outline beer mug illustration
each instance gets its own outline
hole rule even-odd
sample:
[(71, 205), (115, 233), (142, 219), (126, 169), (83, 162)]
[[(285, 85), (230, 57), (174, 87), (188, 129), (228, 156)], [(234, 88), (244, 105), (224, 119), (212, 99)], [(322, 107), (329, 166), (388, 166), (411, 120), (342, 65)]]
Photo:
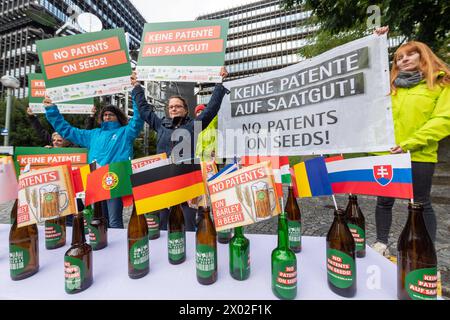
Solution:
[(272, 212), (275, 208), (276, 203), (275, 202), (275, 194), (273, 189), (269, 187), (268, 183), (262, 181), (257, 182), (251, 185), (251, 192), (255, 206), (256, 221), (264, 220), (272, 216)]
[[(67, 192), (59, 190), (59, 186), (51, 184), (42, 187), (39, 189), (39, 193), (41, 208), (41, 218), (45, 219), (54, 218), (58, 217), (68, 206), (68, 196)], [(63, 198), (63, 204), (60, 203)]]

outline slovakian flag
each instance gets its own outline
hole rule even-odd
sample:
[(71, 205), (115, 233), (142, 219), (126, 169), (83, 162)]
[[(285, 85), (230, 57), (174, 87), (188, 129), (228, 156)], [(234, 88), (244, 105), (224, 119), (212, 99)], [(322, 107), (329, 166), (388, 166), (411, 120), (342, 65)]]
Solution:
[(122, 161), (103, 166), (90, 173), (87, 177), (87, 186), (85, 196), (85, 204), (89, 205), (96, 202), (125, 196), (132, 194), (132, 189), (130, 179), (130, 175), (132, 174), (131, 163), (130, 161)]
[(381, 196), (399, 198), (412, 199), (413, 195), (411, 162), (410, 153), (354, 158), (326, 163), (332, 188), (335, 193), (348, 193)]
[(0, 204), (13, 200), (17, 199), (18, 195), (18, 184), (15, 172), (14, 163), (11, 156), (7, 156), (9, 157), (4, 157), (0, 158)]
[(270, 161), (272, 166), (272, 170), (274, 175), (275, 184), (278, 197), (283, 197), (282, 185), (283, 183), (290, 184), (291, 182), (291, 175), (289, 169), (289, 158), (286, 156), (241, 156), (241, 163), (243, 167), (248, 166), (266, 161)]
[(327, 168), (323, 157), (313, 158), (304, 162), (299, 163), (293, 166), (295, 178), (295, 183), (297, 187), (298, 195), (300, 197), (310, 197), (332, 195), (333, 193), (330, 182), (328, 176)]
[(206, 192), (203, 180), (201, 168), (200, 164), (170, 164), (147, 170), (131, 175), (131, 181), (134, 200), (137, 214), (143, 214), (170, 207), (184, 202), (202, 195)]

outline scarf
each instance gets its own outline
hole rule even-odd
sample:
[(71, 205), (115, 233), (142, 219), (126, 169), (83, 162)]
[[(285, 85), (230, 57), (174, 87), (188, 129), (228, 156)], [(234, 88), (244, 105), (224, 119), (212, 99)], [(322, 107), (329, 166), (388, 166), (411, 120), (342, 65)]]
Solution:
[(423, 74), (419, 71), (414, 71), (410, 72), (406, 71), (400, 71), (397, 77), (394, 81), (394, 85), (397, 87), (402, 88), (409, 88), (414, 86), (418, 84), (423, 78)]

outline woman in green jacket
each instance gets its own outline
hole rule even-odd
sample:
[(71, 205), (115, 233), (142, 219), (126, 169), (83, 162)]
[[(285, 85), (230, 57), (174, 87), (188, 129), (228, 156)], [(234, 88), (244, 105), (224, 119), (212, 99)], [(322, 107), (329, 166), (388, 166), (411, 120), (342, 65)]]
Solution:
[[(390, 151), (393, 154), (407, 152), (411, 152), (414, 201), (423, 203), (424, 209), (424, 219), (430, 237), (435, 241), (436, 235), (436, 217), (431, 204), (430, 197), (432, 178), (437, 160), (438, 142), (450, 134), (450, 71), (446, 64), (434, 54), (428, 46), (418, 41), (410, 41), (400, 46), (394, 54), (391, 72), (391, 87), (392, 107), (396, 144)], [(392, 208), (395, 202), (395, 198), (378, 197), (375, 213), (377, 240), (373, 247), (378, 252), (389, 257), (389, 252), (387, 248), (388, 238), (392, 220)], [(376, 30), (376, 34), (382, 34), (388, 31), (388, 27), (383, 27)]]

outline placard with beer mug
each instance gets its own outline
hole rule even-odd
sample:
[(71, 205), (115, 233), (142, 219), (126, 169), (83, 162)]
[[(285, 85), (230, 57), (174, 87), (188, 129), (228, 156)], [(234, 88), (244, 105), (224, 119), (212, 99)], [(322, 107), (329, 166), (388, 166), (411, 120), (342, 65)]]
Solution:
[(21, 227), (69, 215), (76, 212), (75, 196), (69, 170), (66, 165), (61, 165), (32, 171), (19, 176), (19, 187), (17, 221), (19, 227)]
[(280, 214), (281, 210), (276, 193), (275, 183), (270, 161), (266, 161), (239, 170), (208, 182), (208, 186), (216, 231), (242, 226), (269, 219), (274, 216)]

